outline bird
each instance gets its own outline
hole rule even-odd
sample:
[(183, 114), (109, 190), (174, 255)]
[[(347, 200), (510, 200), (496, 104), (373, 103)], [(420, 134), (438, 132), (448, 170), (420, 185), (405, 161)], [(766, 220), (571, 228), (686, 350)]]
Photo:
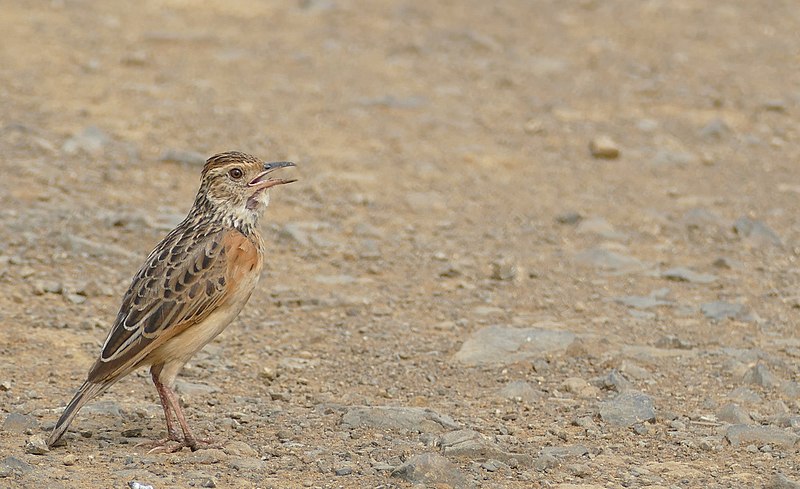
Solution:
[(259, 280), (266, 248), (257, 225), (269, 202), (269, 188), (290, 183), (297, 179), (272, 178), (272, 172), (278, 169), (295, 166), (293, 162), (265, 162), (254, 156), (236, 151), (214, 154), (203, 165), (200, 186), (188, 215), (154, 248), (132, 280), (98, 358), (90, 368), (87, 377), (61, 415), (47, 441), (50, 448), (59, 441), (81, 408), (128, 374), (148, 365), (165, 417), (168, 437), (153, 443), (155, 450), (177, 451), (187, 447), (193, 451), (212, 443), (195, 437), (190, 430), (174, 389), (175, 378), (187, 361), (227, 327), (245, 306)]

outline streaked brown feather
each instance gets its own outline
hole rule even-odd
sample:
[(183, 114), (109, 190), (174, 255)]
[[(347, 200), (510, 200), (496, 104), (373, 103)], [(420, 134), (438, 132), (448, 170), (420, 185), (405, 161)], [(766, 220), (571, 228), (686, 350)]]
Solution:
[[(134, 279), (121, 304), (120, 311), (104, 345), (100, 357), (89, 372), (89, 381), (98, 382), (127, 373), (146, 361), (147, 354), (171, 338), (204, 319), (225, 301), (230, 292), (228, 285), (239, 283), (243, 274), (261, 267), (257, 236), (248, 237), (234, 229), (225, 229), (212, 222), (192, 222), (187, 220), (166, 237), (150, 255)], [(165, 277), (157, 281), (154, 277)]]

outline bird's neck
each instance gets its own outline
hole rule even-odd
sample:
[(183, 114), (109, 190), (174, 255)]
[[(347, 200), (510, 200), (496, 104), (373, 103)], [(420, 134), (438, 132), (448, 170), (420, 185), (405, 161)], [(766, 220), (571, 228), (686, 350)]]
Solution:
[(215, 224), (224, 228), (232, 228), (239, 231), (246, 236), (250, 236), (257, 233), (257, 226), (260, 213), (254, 210), (249, 209), (243, 205), (219, 205), (209, 200), (205, 195), (199, 194), (196, 199), (189, 216), (202, 216), (198, 219), (205, 220), (210, 224)]

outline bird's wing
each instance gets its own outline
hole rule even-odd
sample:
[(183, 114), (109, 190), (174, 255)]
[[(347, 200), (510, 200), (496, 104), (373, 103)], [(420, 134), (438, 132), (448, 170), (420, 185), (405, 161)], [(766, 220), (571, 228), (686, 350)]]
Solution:
[(147, 354), (170, 338), (203, 320), (229, 297), (241, 268), (242, 261), (255, 263), (259, 256), (256, 246), (244, 235), (235, 230), (187, 225), (179, 227), (167, 236), (151, 253), (143, 266), (134, 278), (125, 296), (113, 326), (103, 346), (100, 357), (90, 371), (88, 380), (97, 382), (112, 379), (129, 372), (144, 360)]

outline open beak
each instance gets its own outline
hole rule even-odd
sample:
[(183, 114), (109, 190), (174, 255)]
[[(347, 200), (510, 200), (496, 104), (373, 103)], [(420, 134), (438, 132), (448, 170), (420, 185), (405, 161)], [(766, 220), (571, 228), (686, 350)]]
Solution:
[(297, 181), (296, 179), (274, 179), (269, 177), (270, 173), (278, 169), (287, 167), (296, 166), (293, 162), (270, 162), (264, 164), (264, 171), (261, 173), (248, 183), (248, 186), (253, 187), (257, 190), (263, 190), (278, 185), (291, 183)]

